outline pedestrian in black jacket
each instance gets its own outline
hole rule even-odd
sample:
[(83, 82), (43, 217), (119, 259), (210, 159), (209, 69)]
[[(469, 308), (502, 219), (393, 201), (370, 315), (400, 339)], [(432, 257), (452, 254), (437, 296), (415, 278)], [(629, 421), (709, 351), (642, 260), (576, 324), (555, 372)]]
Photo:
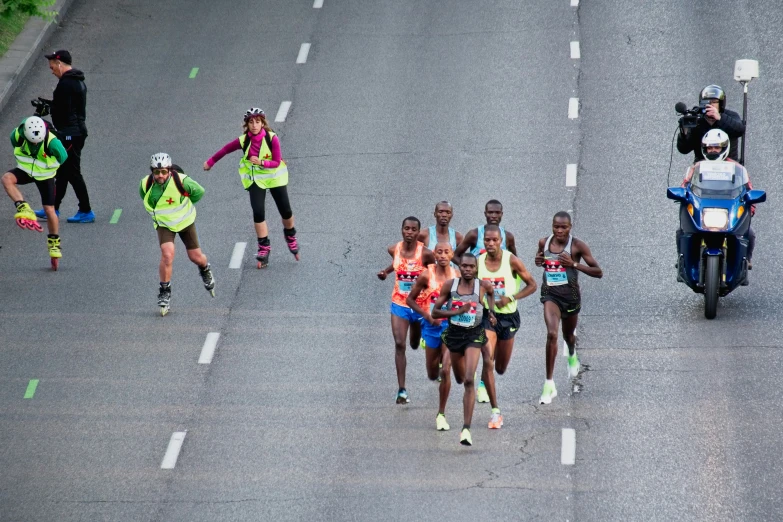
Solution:
[(694, 153), (694, 163), (704, 159), (701, 148), (703, 136), (711, 129), (722, 129), (729, 137), (730, 141), (729, 158), (739, 162), (737, 140), (745, 134), (745, 125), (738, 113), (725, 108), (726, 102), (725, 93), (722, 88), (716, 85), (711, 85), (706, 87), (701, 91), (699, 99), (700, 105), (705, 105), (705, 114), (699, 119), (696, 127), (692, 129), (681, 129), (677, 139), (677, 150), (683, 154)]
[[(67, 190), (68, 182), (72, 185), (78, 201), (78, 211), (74, 216), (66, 218), (68, 223), (90, 223), (95, 221), (95, 215), (92, 211), (86, 186), (81, 170), (81, 153), (87, 136), (86, 117), (86, 101), (87, 89), (84, 83), (84, 75), (82, 71), (72, 68), (72, 56), (67, 50), (60, 50), (44, 56), (48, 59), (51, 71), (59, 80), (51, 102), (51, 116), (56, 132), (68, 152), (68, 159), (59, 167), (56, 177), (56, 189), (55, 208), (59, 215), (59, 208)], [(41, 217), (37, 210), (36, 214)]]

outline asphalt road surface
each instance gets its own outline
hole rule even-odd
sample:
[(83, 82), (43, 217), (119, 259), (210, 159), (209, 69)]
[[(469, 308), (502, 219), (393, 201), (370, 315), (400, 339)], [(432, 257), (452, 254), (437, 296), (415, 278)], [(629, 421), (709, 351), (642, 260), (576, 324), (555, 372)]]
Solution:
[[(783, 421), (779, 311), (783, 264), (775, 249), (783, 221), (775, 190), (783, 134), (778, 107), (783, 95), (780, 30), (783, 7), (778, 1), (583, 0), (450, 2), (348, 0), (190, 1), (76, 0), (47, 48), (68, 48), (87, 77), (89, 132), (82, 163), (98, 221), (90, 225), (60, 224), (64, 256), (59, 273), (50, 272), (44, 236), (15, 227), (11, 202), (4, 200), (0, 229), (0, 521), (454, 520), (772, 520), (783, 510), (780, 426)], [(516, 235), (519, 255), (540, 281), (533, 259), (537, 239), (547, 234), (555, 211), (572, 211), (575, 235), (587, 241), (605, 271), (603, 280), (581, 278), (584, 298), (579, 331), (584, 372), (572, 383), (559, 356), (555, 378), (560, 394), (550, 406), (537, 405), (544, 377), (545, 328), (537, 295), (519, 304), (522, 322), (510, 368), (497, 382), (504, 429), (488, 431), (489, 407), (477, 405), (471, 449), (458, 445), (462, 389), (454, 384), (447, 411), (452, 431), (436, 432), (437, 386), (426, 379), (422, 351), (408, 351), (409, 405), (398, 407), (388, 306), (391, 283), (376, 280), (404, 217), (413, 213), (429, 225), (435, 201), (448, 198), (455, 206), (454, 226), (463, 232), (482, 223), (483, 204), (493, 197), (505, 204), (504, 225)], [(704, 320), (702, 298), (674, 280), (676, 205), (664, 198), (677, 100), (695, 105), (700, 88), (712, 82), (726, 87), (729, 107), (741, 111), (741, 88), (732, 79), (733, 63), (740, 58), (759, 59), (762, 77), (751, 84), (747, 166), (755, 187), (770, 192), (753, 222), (759, 238), (751, 284), (720, 300), (717, 320)], [(236, 173), (236, 154), (203, 173), (202, 162), (239, 133), (243, 112), (260, 105), (273, 120), (285, 101), (292, 102), (283, 122), (274, 123), (291, 173), (290, 191), (303, 257), (299, 263), (287, 252), (276, 208), (267, 201), (272, 254), (268, 270), (256, 270), (250, 208)], [(174, 266), (172, 312), (163, 319), (156, 313), (158, 246), (137, 190), (152, 153), (166, 151), (207, 189), (198, 207), (197, 229), (217, 279), (217, 297), (210, 298), (180, 244)], [(0, 117), (4, 134), (32, 111), (28, 99), (49, 94), (56, 82), (41, 57)], [(220, 334), (210, 364), (198, 364), (208, 334)], [(672, 183), (679, 183), (689, 159), (674, 152)], [(574, 465), (569, 458), (563, 430), (575, 430)], [(240, 242), (248, 243), (238, 269), (228, 267)], [(77, 210), (71, 189), (62, 207), (63, 218)], [(566, 186), (568, 164), (577, 165), (576, 186)], [(167, 449), (177, 458), (174, 469), (161, 469)], [(311, 44), (305, 63), (296, 63), (302, 43)], [(8, 169), (15, 163), (7, 143), (2, 159)], [(173, 434), (184, 434), (182, 445), (169, 447)], [(22, 191), (39, 208), (34, 187)]]

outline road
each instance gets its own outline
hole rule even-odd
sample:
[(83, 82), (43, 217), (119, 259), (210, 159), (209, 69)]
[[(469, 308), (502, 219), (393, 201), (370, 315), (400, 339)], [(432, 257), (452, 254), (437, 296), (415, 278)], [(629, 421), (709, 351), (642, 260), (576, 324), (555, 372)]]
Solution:
[[(486, 514), (498, 520), (771, 520), (783, 510), (779, 424), (783, 416), (778, 308), (783, 285), (773, 243), (783, 226), (774, 188), (782, 132), (775, 109), (783, 88), (779, 31), (783, 7), (771, 0), (749, 2), (605, 1), (593, 0), (450, 2), (351, 0), (249, 2), (75, 0), (48, 48), (68, 48), (87, 77), (89, 132), (82, 163), (98, 221), (90, 225), (61, 224), (64, 258), (59, 272), (50, 272), (43, 236), (17, 229), (7, 200), (0, 228), (0, 520), (469, 520)], [(579, 330), (585, 372), (571, 384), (560, 356), (555, 378), (560, 394), (550, 406), (537, 405), (543, 382), (545, 329), (537, 296), (520, 303), (522, 322), (509, 372), (497, 380), (505, 424), (501, 431), (487, 431), (489, 407), (475, 408), (472, 449), (458, 445), (462, 390), (454, 384), (447, 412), (452, 431), (436, 433), (437, 386), (426, 379), (422, 351), (408, 351), (409, 406), (397, 406), (388, 305), (391, 283), (376, 280), (405, 215), (418, 215), (428, 226), (435, 201), (447, 199), (455, 206), (454, 226), (463, 232), (482, 223), (483, 204), (493, 197), (504, 203), (503, 224), (516, 235), (519, 255), (534, 273), (535, 242), (547, 233), (555, 211), (572, 211), (575, 235), (588, 242), (606, 274), (602, 280), (581, 279), (584, 298)], [(753, 223), (759, 238), (750, 285), (721, 300), (716, 321), (704, 320), (702, 299), (674, 280), (676, 207), (664, 197), (676, 101), (694, 104), (702, 86), (715, 82), (727, 88), (730, 109), (741, 110), (741, 89), (732, 79), (733, 62), (741, 58), (759, 59), (762, 77), (752, 84), (747, 166), (755, 186), (770, 192)], [(240, 132), (241, 116), (249, 106), (261, 106), (273, 119), (284, 100), (292, 103), (284, 121), (275, 124), (291, 174), (290, 191), (302, 252), (300, 263), (287, 253), (275, 207), (267, 201), (272, 254), (268, 270), (255, 269), (250, 208), (236, 173), (236, 154), (204, 173), (202, 162)], [(158, 247), (137, 192), (152, 153), (166, 151), (207, 190), (198, 207), (198, 232), (217, 279), (217, 297), (209, 298), (180, 244), (174, 266), (172, 313), (161, 319), (156, 308)], [(9, 130), (30, 113), (29, 98), (48, 95), (56, 82), (41, 57), (0, 116), (0, 129)], [(174, 469), (160, 469), (173, 433), (186, 433)], [(561, 464), (563, 429), (576, 431), (575, 464)], [(210, 364), (197, 363), (209, 333), (220, 335)], [(674, 151), (672, 182), (679, 180), (689, 161)], [(239, 269), (228, 268), (236, 243), (248, 243)], [(575, 187), (565, 185), (568, 164), (578, 165)], [(302, 43), (312, 44), (305, 63), (295, 64)], [(70, 191), (62, 215), (77, 210)], [(22, 189), (37, 209), (35, 188)], [(571, 42), (579, 42), (579, 57), (571, 57)], [(14, 165), (8, 146), (3, 161)]]

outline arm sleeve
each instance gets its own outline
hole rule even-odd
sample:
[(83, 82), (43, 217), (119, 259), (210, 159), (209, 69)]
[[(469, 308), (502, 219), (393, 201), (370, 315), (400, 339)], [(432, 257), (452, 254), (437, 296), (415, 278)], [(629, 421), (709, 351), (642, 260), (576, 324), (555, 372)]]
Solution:
[(191, 202), (195, 204), (204, 196), (205, 190), (202, 186), (190, 177), (189, 176), (183, 180), (183, 188), (188, 192)]
[(264, 168), (270, 169), (277, 168), (280, 164), (282, 160), (280, 145), (279, 140), (277, 134), (271, 139), (271, 144), (272, 160), (264, 160), (263, 163)]
[(145, 198), (145, 190), (143, 185), (141, 183), (139, 186), (139, 194), (142, 200)]
[(68, 156), (66, 150), (59, 139), (55, 138), (50, 142), (49, 147), (50, 150), (60, 164), (63, 164), (66, 160)]
[(228, 143), (207, 160), (207, 164), (211, 167), (226, 155), (237, 150), (241, 150), (241, 144), (238, 138)]
[(743, 136), (745, 132), (745, 126), (739, 116), (732, 112), (725, 111), (718, 122), (717, 127), (725, 131), (730, 137), (737, 138)]

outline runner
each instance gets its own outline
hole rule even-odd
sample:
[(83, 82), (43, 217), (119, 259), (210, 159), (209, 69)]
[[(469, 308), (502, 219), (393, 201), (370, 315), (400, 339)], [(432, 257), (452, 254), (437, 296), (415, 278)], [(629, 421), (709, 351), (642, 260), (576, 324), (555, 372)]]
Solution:
[(449, 280), (443, 283), (439, 296), (433, 306), (432, 315), (433, 319), (448, 318), (450, 323), (441, 336), (443, 343), (450, 352), (455, 380), (460, 384), (464, 384), (463, 408), (464, 412), (463, 428), (460, 435), (460, 444), (469, 446), (473, 444), (470, 431), (475, 399), (474, 377), (480, 353), (487, 340), (483, 324), (483, 307), (481, 303), (486, 299), (490, 324), (495, 325), (495, 320), (493, 311), (495, 305), (491, 283), (476, 279), (477, 267), (476, 257), (467, 252), (460, 259), (460, 278)]
[[(494, 290), (495, 307), (494, 314), (496, 321), (494, 325), (489, 323), (487, 316), (483, 319), (488, 342), (482, 350), (483, 362), (482, 377), (492, 408), (492, 414), (488, 425), (489, 429), (500, 429), (504, 422), (498, 406), (494, 372), (500, 375), (505, 373), (511, 358), (515, 336), (520, 324), (520, 318), (516, 302), (534, 293), (537, 288), (537, 284), (522, 262), (513, 254), (500, 248), (502, 238), (498, 225), (486, 225), (483, 239), (486, 252), (478, 257), (478, 278), (491, 284)], [(520, 278), (526, 286), (520, 290), (517, 282)]]
[(427, 230), (422, 230), (417, 239), (424, 244), (427, 248), (431, 249), (440, 242), (446, 242), (451, 244), (452, 253), (463, 240), (463, 235), (449, 226), (453, 216), (453, 206), (447, 201), (441, 201), (436, 204), (434, 214), (436, 221), (436, 225), (429, 226)]
[[(419, 276), (406, 300), (408, 306), (422, 317), (421, 322), (422, 328), (421, 335), (425, 350), (427, 374), (430, 380), (440, 379), (439, 390), (439, 409), (436, 418), (436, 430), (447, 432), (450, 428), (445, 416), (445, 409), (451, 385), (450, 374), (450, 356), (448, 351), (443, 345), (440, 337), (449, 323), (445, 320), (437, 320), (432, 318), (431, 313), (435, 302), (440, 294), (441, 287), (446, 280), (459, 278), (460, 272), (451, 265), (453, 251), (451, 245), (447, 242), (440, 242), (435, 245), (433, 252), (436, 263), (427, 265), (427, 269)], [(420, 295), (425, 296), (429, 302), (429, 306), (420, 306), (418, 302)]]
[(141, 179), (139, 193), (144, 202), (145, 208), (152, 218), (158, 236), (161, 252), (161, 259), (159, 267), (160, 285), (158, 300), (161, 315), (166, 315), (170, 309), (172, 267), (175, 254), (174, 235), (179, 235), (186, 248), (189, 259), (198, 266), (205, 287), (213, 297), (215, 284), (210, 265), (200, 247), (195, 224), (196, 214), (195, 204), (203, 197), (204, 188), (187, 176), (179, 166), (172, 164), (171, 157), (165, 153), (158, 153), (151, 156), (151, 174)]
[(498, 200), (492, 199), (485, 204), (485, 212), (486, 224), (470, 230), (464, 237), (455, 250), (455, 258), (460, 258), (464, 252), (469, 251), (475, 256), (477, 256), (484, 252), (483, 247), (484, 244), (483, 239), (486, 225), (498, 225), (500, 229), (502, 241), (501, 246), (501, 250), (508, 250), (516, 256), (515, 240), (513, 234), (505, 230), (500, 224), (502, 220), (503, 212), (502, 204)]
[[(464, 252), (469, 251), (476, 257), (485, 252), (484, 247), (484, 235), (486, 226), (491, 225), (496, 225), (499, 227), (501, 236), (501, 249), (510, 251), (513, 255), (517, 255), (514, 236), (500, 225), (503, 215), (503, 209), (502, 205), (498, 200), (492, 199), (485, 204), (485, 212), (486, 224), (471, 230), (465, 235), (463, 240), (459, 245), (455, 251), (455, 258), (459, 258)], [(484, 382), (482, 379), (479, 383), (476, 394), (478, 403), (487, 403), (491, 402)], [(518, 280), (518, 287), (522, 281)]]
[(258, 245), (257, 262), (258, 269), (267, 267), (271, 249), (265, 217), (265, 199), (267, 188), (272, 195), (282, 219), (285, 239), (290, 251), (298, 262), (300, 258), (293, 213), (290, 204), (287, 190), (288, 172), (286, 164), (281, 155), (279, 140), (277, 136), (268, 125), (264, 111), (258, 108), (252, 108), (245, 112), (243, 129), (244, 133), (238, 138), (227, 144), (204, 163), (203, 169), (208, 171), (226, 154), (239, 150), (244, 151), (239, 166), (239, 173), (244, 189), (249, 193)]
[(37, 221), (36, 214), (25, 200), (17, 185), (36, 183), (47, 219), (48, 236), (47, 243), (53, 269), (57, 270), (61, 253), (59, 230), (59, 220), (54, 208), (55, 198), (55, 175), (59, 167), (67, 158), (67, 153), (59, 139), (49, 129), (42, 118), (35, 116), (31, 116), (22, 121), (20, 125), (12, 131), (10, 137), (17, 163), (17, 167), (5, 173), (2, 177), (2, 183), (6, 192), (16, 206), (15, 221), (20, 228), (42, 232), (42, 228)]
[[(406, 304), (406, 299), (418, 277), (425, 269), (426, 265), (434, 263), (433, 253), (426, 249), (423, 244), (416, 239), (420, 231), (420, 220), (411, 216), (404, 219), (402, 226), (402, 241), (387, 248), (393, 264), (378, 272), (377, 277), (384, 281), (389, 273), (395, 272), (396, 276), (390, 309), (392, 331), (395, 344), (395, 362), (399, 388), (396, 401), (397, 404), (408, 404), (410, 400), (405, 385), (406, 368), (405, 339), (410, 329), (410, 345), (412, 349), (418, 349), (421, 336), (421, 316)], [(426, 306), (426, 295), (420, 299), (420, 306)]]
[(544, 318), (547, 329), (546, 354), (546, 379), (540, 400), (540, 404), (549, 404), (558, 395), (553, 379), (554, 368), (557, 352), (558, 327), (562, 318), (562, 333), (569, 351), (568, 364), (569, 377), (577, 377), (579, 370), (579, 361), (576, 351), (577, 339), (574, 333), (581, 307), (581, 298), (578, 280), (578, 271), (591, 277), (601, 278), (603, 273), (586, 243), (570, 235), (572, 225), (571, 218), (567, 212), (561, 211), (553, 216), (552, 235), (539, 240), (535, 262), (536, 266), (544, 267), (544, 276), (541, 291), (541, 301), (544, 306)]

